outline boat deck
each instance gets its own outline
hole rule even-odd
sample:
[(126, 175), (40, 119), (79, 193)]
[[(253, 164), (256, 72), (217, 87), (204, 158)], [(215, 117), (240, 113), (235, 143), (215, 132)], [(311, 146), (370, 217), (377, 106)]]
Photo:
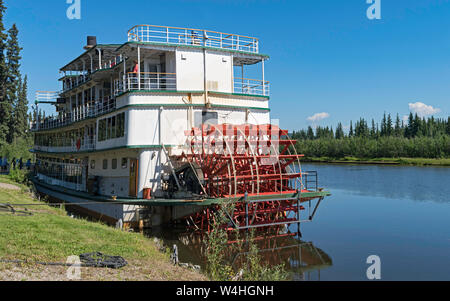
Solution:
[(149, 199), (125, 198), (119, 197), (115, 200), (110, 196), (95, 196), (88, 193), (51, 185), (38, 180), (35, 177), (32, 182), (37, 186), (56, 193), (66, 195), (78, 199), (82, 199), (94, 202), (99, 202), (103, 203), (128, 205), (149, 206), (204, 206), (219, 205), (228, 202), (240, 202), (245, 201), (254, 202), (263, 201), (300, 200), (301, 203), (309, 201), (313, 199), (323, 198), (331, 195), (331, 193), (327, 191), (311, 191), (303, 190), (301, 193), (297, 192), (289, 192), (277, 194), (267, 194), (256, 196), (250, 196), (246, 198), (244, 196), (240, 196), (228, 198), (208, 198), (196, 200), (194, 199)]

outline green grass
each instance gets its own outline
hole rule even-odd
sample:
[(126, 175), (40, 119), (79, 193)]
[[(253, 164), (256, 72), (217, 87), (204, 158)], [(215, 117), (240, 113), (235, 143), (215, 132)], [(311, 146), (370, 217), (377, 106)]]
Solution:
[(65, 271), (52, 270), (49, 274), (39, 275), (48, 269), (33, 265), (33, 261), (65, 263), (69, 256), (93, 252), (101, 252), (105, 254), (124, 257), (129, 264), (125, 267), (119, 270), (92, 269), (86, 268), (83, 273), (83, 280), (125, 280), (188, 281), (192, 280), (203, 281), (208, 280), (205, 276), (197, 272), (174, 266), (170, 263), (169, 252), (160, 252), (160, 246), (152, 239), (147, 238), (139, 233), (131, 233), (115, 229), (99, 223), (68, 217), (63, 209), (51, 207), (32, 198), (30, 188), (22, 184), (17, 184), (7, 176), (0, 176), (0, 183), (13, 184), (22, 189), (16, 190), (9, 190), (0, 188), (0, 203), (7, 203), (12, 205), (18, 210), (22, 210), (21, 204), (37, 204), (41, 206), (26, 206), (34, 214), (27, 217), (0, 212), (0, 259), (7, 260), (26, 260), (31, 264), (12, 266), (8, 263), (0, 263), (0, 279), (11, 279), (5, 275), (5, 271), (15, 268), (30, 276), (26, 279), (35, 279), (31, 276), (37, 274), (38, 279), (45, 280), (65, 280)]
[(450, 158), (435, 159), (425, 158), (373, 158), (369, 159), (352, 157), (338, 158), (321, 157), (319, 158), (310, 158), (306, 158), (301, 161), (308, 162), (331, 163), (337, 163), (360, 164), (382, 164), (403, 165), (426, 166), (450, 166)]
[(19, 191), (0, 189), (0, 203), (16, 204), (43, 204), (42, 206), (31, 206), (27, 208), (35, 214), (29, 217), (17, 216), (9, 214), (0, 214), (0, 257), (4, 259), (28, 259), (50, 261), (64, 261), (68, 256), (97, 251), (112, 255), (117, 255), (132, 259), (145, 259), (152, 258), (158, 260), (168, 260), (166, 255), (160, 252), (152, 241), (139, 234), (120, 231), (102, 224), (68, 217), (63, 210), (51, 207), (34, 200), (25, 185), (16, 184), (6, 176), (0, 176), (0, 182), (15, 185), (23, 189)]
[[(128, 259), (145, 259), (152, 258), (158, 260), (167, 260), (166, 255), (160, 253), (152, 242), (139, 234), (123, 232), (98, 223), (89, 222), (85, 220), (73, 219), (67, 216), (63, 210), (44, 206), (28, 208), (33, 211), (34, 215), (29, 217), (17, 216), (6, 214), (0, 215), (0, 257), (4, 259), (22, 259), (57, 262), (65, 261), (68, 256), (97, 251), (112, 255), (118, 255)], [(0, 203), (19, 204), (37, 204), (30, 196), (22, 191), (16, 191), (0, 189)]]

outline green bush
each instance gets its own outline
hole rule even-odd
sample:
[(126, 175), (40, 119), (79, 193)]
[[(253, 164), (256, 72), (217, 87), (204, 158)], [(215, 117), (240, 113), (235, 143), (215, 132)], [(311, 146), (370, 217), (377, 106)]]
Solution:
[(13, 143), (9, 144), (5, 142), (0, 142), (0, 156), (8, 158), (9, 162), (14, 158), (22, 158), (25, 163), (28, 159), (32, 159), (32, 153), (30, 153), (30, 149), (32, 148), (33, 144), (33, 138), (18, 138)]
[(25, 170), (13, 169), (12, 168), (9, 174), (9, 177), (11, 180), (20, 184), (26, 184), (28, 181), (28, 177), (29, 171)]
[[(254, 239), (254, 232), (250, 232), (248, 236), (244, 239), (241, 238), (239, 232), (230, 233), (218, 226), (226, 223), (227, 219), (225, 214), (225, 210), (232, 210), (234, 205), (224, 205), (215, 215), (215, 219), (216, 223), (204, 242), (204, 247), (207, 264), (207, 272), (212, 281), (229, 281), (233, 280), (248, 281), (284, 281), (288, 279), (288, 273), (285, 269), (284, 265), (275, 266), (273, 267), (263, 263), (258, 252), (258, 248)], [(243, 251), (248, 249), (248, 253), (238, 267), (233, 267), (229, 261), (229, 254)], [(234, 238), (235, 244), (227, 244), (231, 234)], [(232, 279), (239, 273), (243, 273), (239, 279)], [(247, 246), (243, 247), (246, 242)]]
[(450, 136), (446, 135), (432, 137), (418, 137), (414, 138), (394, 137), (364, 138), (366, 137), (348, 137), (341, 139), (323, 138), (311, 140), (300, 139), (296, 145), (297, 151), (309, 158), (317, 158), (326, 157), (338, 159), (349, 157), (354, 157), (360, 159), (385, 158), (426, 158), (441, 159), (450, 157)]

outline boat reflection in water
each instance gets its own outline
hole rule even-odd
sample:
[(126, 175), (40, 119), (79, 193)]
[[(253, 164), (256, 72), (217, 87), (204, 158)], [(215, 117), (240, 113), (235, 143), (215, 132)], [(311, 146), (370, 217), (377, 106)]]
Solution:
[[(258, 251), (259, 258), (264, 265), (276, 266), (284, 264), (285, 269), (290, 273), (290, 280), (298, 281), (309, 280), (320, 280), (320, 271), (332, 266), (332, 260), (330, 256), (311, 242), (306, 242), (299, 240), (297, 233), (290, 233), (283, 230), (273, 230), (255, 233), (252, 241), (256, 244)], [(206, 268), (205, 249), (205, 236), (198, 233), (188, 232), (189, 233), (173, 230), (164, 230), (158, 233), (153, 232), (147, 234), (161, 238), (166, 246), (171, 247), (177, 245), (179, 258), (180, 262), (186, 262), (201, 266), (202, 270)], [(226, 247), (226, 258), (236, 272), (238, 271), (249, 255), (249, 239), (244, 239), (241, 233), (241, 241), (230, 239)]]

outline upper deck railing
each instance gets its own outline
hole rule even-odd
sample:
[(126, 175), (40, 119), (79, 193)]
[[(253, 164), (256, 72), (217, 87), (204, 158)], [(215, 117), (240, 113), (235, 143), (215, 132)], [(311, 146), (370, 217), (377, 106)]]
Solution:
[(78, 87), (87, 82), (91, 80), (91, 75), (87, 73), (85, 74), (73, 75), (65, 76), (63, 83), (63, 87), (61, 92), (66, 92)]
[(116, 79), (114, 83), (114, 95), (116, 96), (122, 93), (129, 91), (136, 91), (167, 90), (177, 90), (176, 77), (176, 73), (166, 73), (148, 72), (138, 73), (130, 72), (122, 79)]
[(270, 94), (270, 82), (261, 80), (244, 78), (234, 78), (234, 88), (233, 92), (239, 94), (247, 94), (263, 96), (269, 96)]
[(56, 101), (59, 96), (59, 92), (57, 91), (36, 91), (35, 98), (38, 103), (44, 103), (48, 102), (52, 103), (52, 102)]
[(97, 100), (93, 105), (88, 103), (84, 106), (81, 106), (73, 108), (72, 112), (59, 115), (60, 116), (51, 116), (39, 121), (33, 122), (31, 126), (31, 131), (42, 130), (48, 130), (69, 125), (83, 120), (100, 116), (116, 110), (116, 101), (114, 97), (105, 97), (102, 101)]
[(128, 41), (141, 42), (154, 42), (179, 45), (189, 45), (210, 47), (219, 48), (237, 51), (241, 51), (253, 53), (259, 53), (259, 41), (257, 38), (219, 32), (214, 31), (185, 28), (150, 25), (138, 25), (129, 30), (128, 35)]

